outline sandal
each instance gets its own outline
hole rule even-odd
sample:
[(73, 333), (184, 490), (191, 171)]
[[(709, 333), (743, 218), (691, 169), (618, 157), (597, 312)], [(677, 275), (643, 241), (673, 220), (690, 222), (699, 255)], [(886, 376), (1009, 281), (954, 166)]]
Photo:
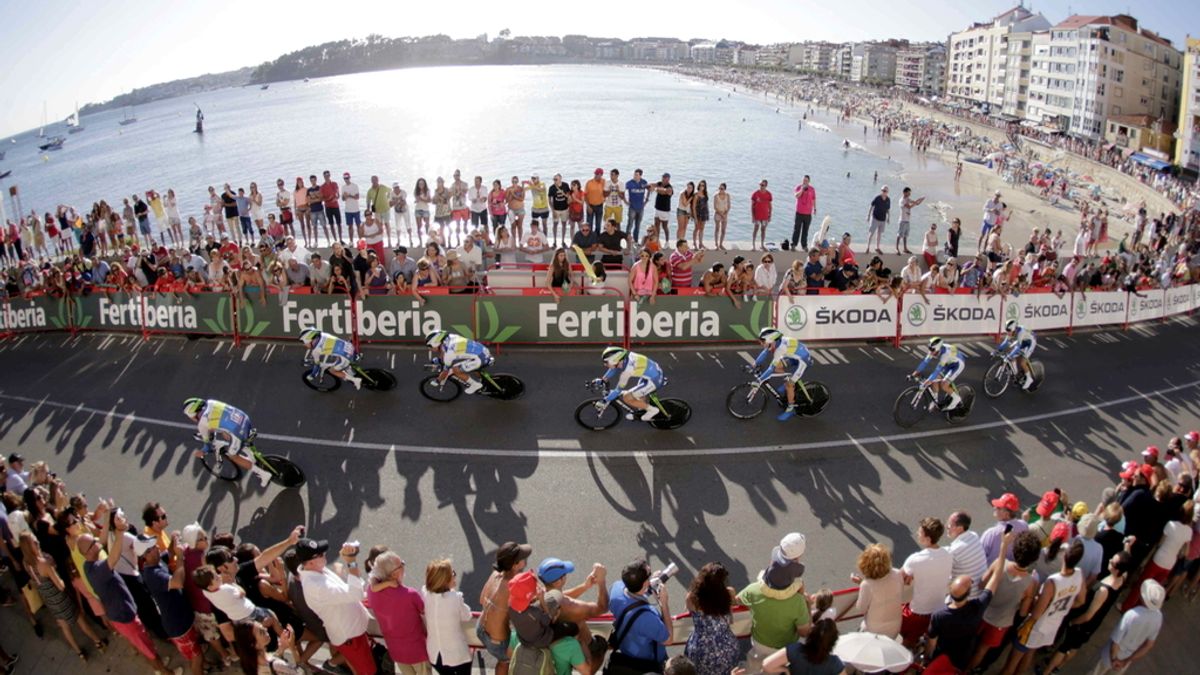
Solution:
[(104, 653), (108, 645), (108, 639), (101, 639), (94, 642), (94, 646), (96, 650), (100, 653)]
[(81, 649), (76, 653), (82, 662), (87, 663), (88, 659), (86, 652)]

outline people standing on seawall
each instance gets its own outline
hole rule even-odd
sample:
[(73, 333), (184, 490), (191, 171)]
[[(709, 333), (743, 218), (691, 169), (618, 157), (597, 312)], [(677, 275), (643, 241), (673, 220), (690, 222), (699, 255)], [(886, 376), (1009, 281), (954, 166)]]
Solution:
[(467, 232), (470, 219), (470, 210), (468, 206), (468, 184), (462, 180), (460, 170), (456, 169), (453, 174), (453, 180), (450, 186), (450, 198), (451, 220), (453, 227), (451, 233), (447, 234), (448, 240), (452, 236), (455, 243), (461, 243)]
[(473, 185), (468, 190), (468, 196), (471, 224), (472, 228), (487, 232), (488, 222), (488, 187), (484, 184), (481, 176), (475, 176)]
[(800, 250), (807, 250), (809, 230), (816, 208), (816, 192), (810, 181), (810, 176), (806, 174), (803, 178), (801, 184), (795, 187), (794, 193), (797, 201), (794, 226), (791, 241), (791, 249), (796, 250), (799, 243)]
[(625, 198), (629, 208), (627, 230), (632, 245), (637, 245), (640, 241), (641, 227), (645, 207), (648, 184), (644, 179), (642, 170), (639, 168), (634, 171), (633, 178), (625, 183)]
[(726, 252), (724, 244), (728, 223), (728, 216), (731, 206), (731, 197), (724, 182), (718, 185), (718, 191), (713, 197), (712, 203), (714, 216), (714, 248), (720, 252)]
[(317, 175), (309, 175), (310, 184), (306, 189), (306, 198), (309, 206), (310, 226), (313, 237), (313, 246), (319, 246), (320, 236), (317, 229), (318, 225), (327, 242), (334, 241), (330, 236), (329, 223), (322, 195), (321, 186), (317, 183)]
[(344, 207), (345, 220), (349, 239), (353, 241), (356, 237), (355, 232), (355, 225), (359, 226), (361, 231), (362, 218), (360, 208), (360, 190), (358, 185), (351, 180), (350, 172), (343, 172), (344, 183), (341, 189), (340, 197)]
[(655, 209), (653, 227), (656, 235), (663, 239), (669, 236), (669, 221), (671, 213), (671, 204), (674, 190), (670, 183), (670, 173), (664, 173), (661, 180), (648, 186), (655, 195)]
[(307, 188), (304, 184), (302, 177), (296, 177), (295, 186), (292, 192), (295, 215), (295, 219), (299, 222), (302, 238), (306, 247), (314, 246), (315, 238), (311, 231), (310, 211)]
[(251, 245), (254, 240), (254, 232), (252, 219), (250, 213), (250, 200), (246, 193), (244, 188), (238, 188), (235, 199), (237, 207), (238, 221), (241, 231), (241, 243), (244, 245)]
[(984, 204), (983, 211), (983, 216), (979, 241), (979, 251), (983, 252), (983, 247), (989, 235), (994, 227), (998, 226), (1003, 210), (1004, 206), (1001, 200), (1001, 192), (997, 189), (991, 198)]
[(689, 181), (686, 185), (683, 191), (680, 192), (676, 212), (677, 227), (676, 232), (676, 239), (682, 239), (686, 237), (688, 223), (693, 219), (693, 212), (692, 207), (695, 194), (695, 188), (694, 183)]
[(586, 219), (593, 231), (598, 231), (602, 223), (605, 190), (606, 184), (603, 178), (604, 172), (602, 168), (596, 168), (593, 177), (584, 186), (587, 210)]
[(610, 171), (610, 181), (605, 184), (604, 193), (603, 223), (613, 219), (620, 223), (623, 219), (623, 206), (626, 200), (623, 187), (619, 181), (619, 170), (613, 167)]
[(908, 244), (908, 239), (910, 231), (911, 214), (912, 208), (921, 204), (925, 200), (925, 196), (914, 200), (911, 197), (911, 188), (905, 187), (902, 192), (900, 216), (898, 226), (896, 244), (896, 253), (898, 256), (901, 252), (901, 244), (903, 244), (903, 254), (911, 254)]
[[(338, 185), (332, 180), (330, 171), (326, 170), (323, 174), (324, 181), (320, 187), (320, 194), (325, 212), (325, 217), (330, 227), (334, 230), (337, 240), (343, 240), (342, 227), (342, 213), (340, 205), (340, 191)], [(349, 178), (349, 174), (344, 174), (344, 178)]]
[[(527, 181), (523, 181), (522, 185), (528, 189), (531, 198), (530, 219), (531, 228), (535, 223), (544, 234), (548, 234), (550, 227), (550, 210), (547, 186), (541, 181), (539, 176), (535, 174)], [(593, 229), (598, 232), (598, 226)]]
[(423, 177), (419, 177), (415, 183), (412, 195), (413, 203), (413, 215), (416, 225), (416, 242), (409, 242), (415, 246), (419, 246), (425, 244), (425, 238), (430, 229), (430, 208), (432, 197), (427, 182)]
[(767, 189), (768, 181), (764, 179), (760, 181), (759, 189), (751, 195), (751, 213), (753, 225), (751, 250), (755, 250), (755, 241), (761, 231), (761, 251), (767, 251), (766, 243), (767, 231), (772, 215), (772, 195)]
[(890, 218), (890, 209), (891, 203), (888, 194), (888, 186), (884, 185), (878, 195), (874, 197), (868, 208), (867, 219), (869, 227), (868, 237), (865, 250), (870, 251), (872, 237), (876, 242), (875, 252), (881, 256), (882, 237)]
[[(558, 246), (560, 241), (565, 242), (570, 239), (569, 213), (570, 207), (570, 186), (563, 181), (561, 174), (555, 174), (552, 183), (547, 189), (547, 193), (551, 210), (552, 228), (549, 232), (551, 244)], [(560, 240), (560, 229), (563, 235)]]
[(287, 237), (294, 240), (295, 235), (293, 225), (295, 218), (292, 206), (293, 201), (293, 193), (287, 189), (285, 183), (281, 177), (276, 182), (276, 186), (278, 191), (275, 200), (276, 207), (279, 209), (279, 218), (280, 222), (283, 227)]
[(251, 182), (248, 196), (250, 216), (256, 230), (264, 228), (264, 217), (262, 208), (263, 204), (263, 196), (259, 190), (256, 182)]
[(523, 223), (525, 215), (525, 189), (521, 184), (518, 176), (512, 176), (510, 186), (506, 189), (505, 193), (508, 210), (512, 217), (511, 228), (515, 240), (523, 242)]
[(709, 219), (709, 194), (706, 180), (701, 180), (697, 183), (696, 192), (693, 198), (693, 206), (692, 210), (694, 223), (693, 238), (693, 245), (699, 252), (704, 250), (703, 238), (705, 225)]

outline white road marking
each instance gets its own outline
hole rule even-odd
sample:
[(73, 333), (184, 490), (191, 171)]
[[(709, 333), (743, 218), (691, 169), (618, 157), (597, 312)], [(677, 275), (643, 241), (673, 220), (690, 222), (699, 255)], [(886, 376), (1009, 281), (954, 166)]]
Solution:
[(890, 361), (895, 361), (894, 357), (890, 356), (887, 352), (875, 346), (875, 351), (886, 358)]
[[(292, 435), (259, 433), (258, 438), (276, 442), (331, 448), (378, 450), (408, 454), (472, 457), (483, 456), (517, 458), (559, 458), (566, 459), (647, 457), (652, 456), (713, 456), (766, 454), (860, 446), (870, 444), (926, 439), (1021, 425), (1085, 413), (1097, 413), (1104, 409), (1164, 397), (1177, 392), (1200, 387), (1199, 380), (1147, 392), (1142, 392), (1097, 403), (1087, 403), (1062, 410), (963, 426), (887, 435), (858, 437), (851, 435), (839, 439), (769, 446), (752, 446), (736, 448), (695, 448), (633, 452), (625, 451), (592, 451), (582, 452), (430, 447), (367, 442), (353, 442)], [(10, 401), (97, 415), (129, 422), (194, 431), (194, 424), (127, 414), (79, 405), (0, 393), (0, 401)]]
[(755, 364), (755, 358), (745, 351), (739, 351), (738, 354), (745, 362), (751, 365)]
[(251, 343), (247, 345), (244, 353), (242, 359), (243, 363), (247, 361), (257, 343)]
[(560, 439), (538, 438), (538, 446), (540, 449), (557, 450), (581, 450), (581, 443), (576, 439)]
[(958, 348), (969, 356), (974, 357), (978, 356), (973, 349), (969, 347), (966, 343), (959, 343)]
[(830, 363), (825, 355), (821, 351), (815, 350), (810, 350), (810, 355), (819, 363), (823, 365), (829, 365)]
[(842, 353), (840, 349), (834, 348), (828, 350), (830, 354), (838, 360), (843, 363), (849, 363), (849, 361)]

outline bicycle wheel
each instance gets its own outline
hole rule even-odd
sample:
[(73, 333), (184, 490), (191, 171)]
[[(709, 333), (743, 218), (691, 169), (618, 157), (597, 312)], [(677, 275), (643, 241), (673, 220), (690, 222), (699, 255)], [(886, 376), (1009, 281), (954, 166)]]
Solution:
[(736, 418), (746, 420), (755, 418), (764, 411), (768, 400), (768, 394), (764, 389), (767, 385), (758, 385), (748, 382), (733, 387), (729, 392), (726, 399), (726, 407), (729, 413)]
[(219, 451), (214, 450), (205, 454), (202, 460), (202, 464), (209, 473), (222, 480), (231, 481), (236, 481), (242, 476), (242, 469), (227, 457), (222, 456)]
[(987, 370), (983, 382), (984, 394), (990, 398), (997, 398), (1005, 392), (1011, 383), (1012, 374), (1007, 362), (1002, 360), (995, 360)]
[(444, 382), (439, 382), (437, 375), (430, 375), (421, 381), (419, 387), (420, 393), (429, 400), (440, 402), (450, 402), (457, 398), (461, 393), (462, 388), (458, 381), (451, 377)]
[(318, 369), (314, 378), (313, 368), (306, 368), (302, 373), (302, 380), (309, 388), (322, 392), (330, 392), (335, 390), (340, 387), (342, 380), (326, 371)]
[(303, 471), (295, 464), (285, 457), (277, 455), (259, 455), (258, 466), (271, 474), (271, 482), (285, 488), (294, 488), (302, 486), (306, 481), (306, 477)]
[(484, 389), (480, 392), (490, 397), (501, 400), (513, 400), (522, 396), (525, 390), (524, 382), (512, 374), (488, 374), (483, 379)]
[(1035, 361), (1030, 363), (1033, 379), (1031, 386), (1027, 389), (1022, 389), (1022, 392), (1026, 394), (1032, 394), (1043, 384), (1045, 377), (1044, 365), (1040, 362)]
[(359, 373), (362, 378), (364, 388), (374, 391), (388, 391), (395, 388), (397, 384), (397, 380), (392, 373), (386, 370), (377, 368), (366, 368), (359, 369)]
[(590, 399), (580, 404), (576, 409), (574, 415), (577, 423), (589, 430), (597, 431), (611, 428), (619, 422), (621, 417), (621, 412), (615, 404), (610, 404), (602, 410), (597, 409), (596, 404), (602, 399)]
[(649, 422), (652, 427), (662, 430), (670, 430), (682, 427), (691, 418), (691, 409), (689, 404), (680, 399), (661, 399), (659, 403), (666, 415), (665, 417), (660, 416)]
[(907, 387), (897, 398), (893, 408), (893, 418), (901, 428), (910, 428), (924, 418), (928, 411), (926, 405), (926, 396), (918, 396), (920, 388), (916, 386)]
[(959, 407), (945, 413), (946, 420), (951, 424), (959, 424), (966, 420), (972, 410), (975, 398), (974, 390), (968, 385), (963, 384), (957, 387), (959, 395), (963, 401)]
[(804, 390), (808, 393), (808, 398), (798, 389), (796, 393), (797, 411), (801, 416), (811, 417), (819, 415), (827, 406), (831, 399), (831, 392), (825, 384), (815, 381), (803, 382)]

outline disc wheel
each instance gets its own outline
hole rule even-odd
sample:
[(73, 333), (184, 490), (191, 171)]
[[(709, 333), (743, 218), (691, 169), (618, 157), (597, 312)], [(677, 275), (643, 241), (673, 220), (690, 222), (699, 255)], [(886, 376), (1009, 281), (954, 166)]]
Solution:
[(680, 399), (661, 399), (659, 402), (666, 415), (657, 417), (649, 422), (652, 427), (662, 430), (670, 430), (682, 427), (691, 418), (691, 409), (689, 404)]
[(420, 393), (425, 397), (430, 400), (438, 402), (448, 402), (452, 401), (460, 396), (462, 391), (461, 386), (456, 379), (451, 376), (445, 382), (439, 382), (437, 375), (430, 375), (421, 381), (419, 387)]
[(263, 455), (259, 466), (272, 474), (271, 482), (285, 488), (294, 488), (302, 486), (306, 481), (306, 477), (302, 469), (285, 457), (278, 455)]
[(726, 409), (735, 418), (745, 420), (753, 419), (763, 412), (767, 404), (769, 395), (764, 389), (768, 384), (756, 385), (752, 383), (743, 383), (732, 388), (726, 398)]
[(202, 460), (202, 464), (207, 471), (214, 476), (222, 480), (229, 481), (236, 481), (242, 476), (242, 469), (227, 457), (222, 457), (219, 451), (214, 450), (205, 454)]
[(831, 399), (831, 393), (827, 386), (820, 382), (813, 381), (804, 383), (804, 388), (808, 394), (808, 399), (805, 398), (803, 392), (796, 391), (797, 410), (798, 414), (808, 417), (818, 416), (828, 405)]
[(364, 388), (374, 391), (389, 391), (395, 388), (397, 384), (397, 380), (392, 373), (386, 370), (377, 368), (366, 368), (359, 371), (362, 378)]
[(621, 412), (614, 403), (599, 411), (596, 406), (602, 399), (590, 399), (580, 404), (576, 409), (574, 415), (578, 424), (587, 429), (594, 431), (609, 429), (620, 421)]
[(501, 400), (513, 400), (521, 397), (526, 389), (522, 380), (512, 374), (489, 374), (490, 382), (485, 377), (483, 393), (490, 397)]
[(990, 366), (984, 376), (983, 387), (985, 395), (994, 399), (999, 397), (1006, 391), (1010, 384), (1012, 375), (1011, 370), (1006, 362), (1001, 360), (996, 360)]
[(964, 384), (957, 387), (959, 395), (963, 401), (959, 407), (945, 413), (946, 420), (951, 424), (957, 425), (966, 420), (972, 410), (975, 398), (975, 393), (972, 387)]
[(906, 388), (897, 398), (893, 408), (893, 418), (901, 428), (910, 428), (923, 419), (927, 413), (926, 402), (926, 397), (917, 395), (920, 389), (916, 385)]
[(326, 392), (330, 392), (339, 388), (341, 384), (341, 379), (331, 374), (327, 371), (318, 369), (314, 377), (312, 368), (306, 368), (301, 374), (303, 383), (315, 391)]
[(1029, 389), (1022, 389), (1022, 392), (1026, 394), (1032, 394), (1043, 384), (1045, 377), (1045, 372), (1043, 364), (1037, 361), (1033, 361), (1030, 365), (1033, 377), (1033, 381)]

